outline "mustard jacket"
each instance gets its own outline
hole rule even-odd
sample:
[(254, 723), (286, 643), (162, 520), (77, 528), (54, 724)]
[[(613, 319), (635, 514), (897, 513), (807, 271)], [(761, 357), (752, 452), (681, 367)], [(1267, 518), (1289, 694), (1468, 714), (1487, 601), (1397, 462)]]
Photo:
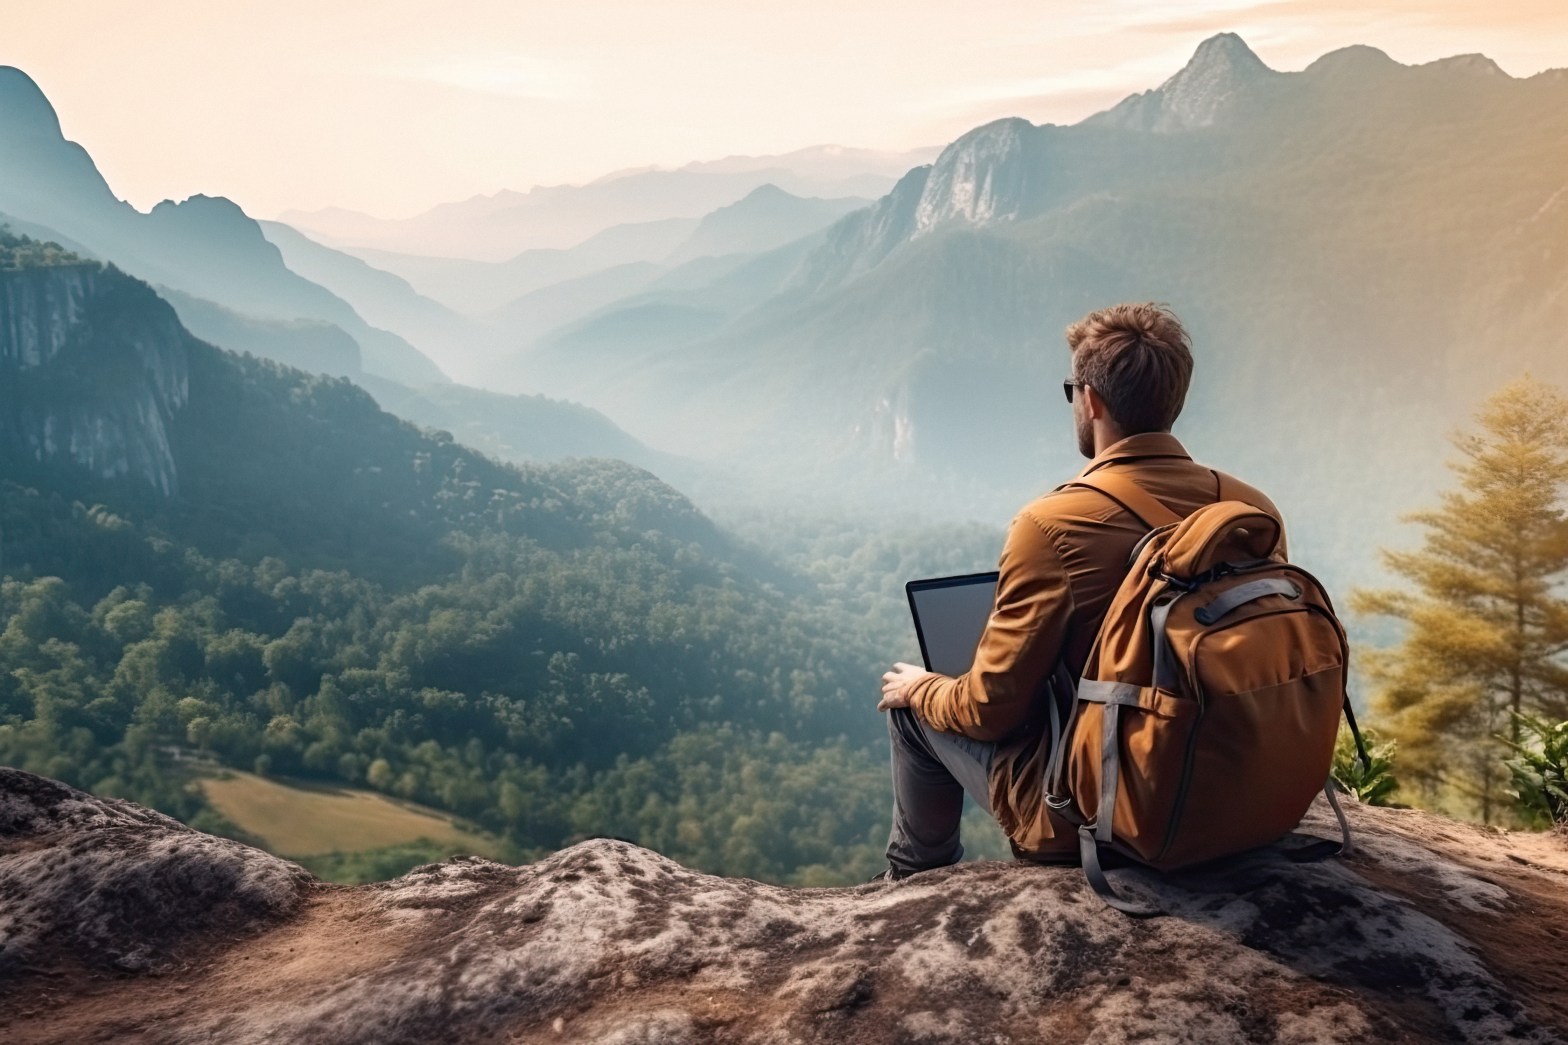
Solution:
[[(924, 679), (910, 691), (911, 708), (935, 729), (999, 743), (989, 780), (992, 812), (1020, 855), (1053, 856), (1076, 852), (1076, 838), (1063, 822), (1047, 814), (1043, 796), (1049, 737), (1046, 683), (1060, 657), (1076, 679), (1085, 665), (1099, 625), (1124, 576), (1131, 551), (1148, 529), (1138, 518), (1098, 490), (1068, 487), (1052, 491), (1027, 504), (1012, 521), (1000, 558), (996, 601), (969, 672), (958, 679), (938, 675)], [(1102, 450), (1079, 475), (1115, 468), (1182, 517), (1219, 498), (1215, 472), (1193, 461), (1178, 440), (1170, 433), (1145, 433), (1128, 437)], [(1258, 507), (1279, 515), (1272, 502), (1258, 490), (1231, 480)]]

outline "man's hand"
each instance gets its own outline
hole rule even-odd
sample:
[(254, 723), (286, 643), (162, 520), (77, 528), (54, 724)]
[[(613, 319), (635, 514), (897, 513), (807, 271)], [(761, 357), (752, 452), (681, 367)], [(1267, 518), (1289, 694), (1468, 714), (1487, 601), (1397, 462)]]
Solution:
[(935, 674), (913, 664), (898, 662), (882, 676), (882, 697), (876, 709), (884, 712), (894, 708), (904, 708), (909, 706), (908, 694), (918, 682)]

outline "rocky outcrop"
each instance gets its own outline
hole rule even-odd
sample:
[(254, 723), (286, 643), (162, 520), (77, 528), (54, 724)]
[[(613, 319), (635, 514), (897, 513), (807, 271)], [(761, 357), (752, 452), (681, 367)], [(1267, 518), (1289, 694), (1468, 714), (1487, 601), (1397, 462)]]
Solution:
[(141, 479), (166, 494), (174, 492), (178, 481), (168, 438), (168, 423), (188, 398), (187, 342), (190, 338), (167, 303), (146, 286), (110, 266), (87, 262), (0, 271), (0, 452), (40, 464), (66, 458), (101, 478), (129, 476)]
[(1156, 89), (1131, 96), (1112, 109), (1085, 120), (1086, 124), (1162, 133), (1170, 133), (1212, 127), (1225, 122), (1256, 100), (1257, 92), (1283, 75), (1267, 67), (1238, 35), (1224, 32), (1202, 42), (1186, 66)]
[(1568, 849), (1560, 838), (1496, 833), (1415, 812), (1351, 809), (1362, 847), (1351, 858), (1301, 866), (1268, 853), (1221, 870), (1167, 881), (1131, 869), (1114, 872), (1123, 887), (1159, 901), (1170, 915), (1138, 922), (1102, 906), (1074, 869), (974, 862), (882, 887), (792, 889), (699, 874), (623, 841), (592, 840), (522, 868), (465, 858), (424, 867), (388, 884), (352, 888), (322, 886), (288, 863), (113, 800), (101, 800), (18, 771), (0, 770), (0, 1037), (9, 1042), (324, 1042), (527, 1041), (576, 1042), (1280, 1042), (1561, 1041), (1568, 1032), (1568, 974), (1561, 963), (1568, 934)]

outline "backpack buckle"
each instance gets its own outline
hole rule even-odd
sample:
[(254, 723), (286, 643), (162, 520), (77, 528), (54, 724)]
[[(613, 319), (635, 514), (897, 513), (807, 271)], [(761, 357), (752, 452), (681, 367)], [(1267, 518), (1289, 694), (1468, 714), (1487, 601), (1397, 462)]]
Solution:
[(1189, 593), (1197, 590), (1200, 585), (1200, 579), (1185, 579), (1167, 573), (1162, 569), (1151, 568), (1151, 575), (1184, 593)]

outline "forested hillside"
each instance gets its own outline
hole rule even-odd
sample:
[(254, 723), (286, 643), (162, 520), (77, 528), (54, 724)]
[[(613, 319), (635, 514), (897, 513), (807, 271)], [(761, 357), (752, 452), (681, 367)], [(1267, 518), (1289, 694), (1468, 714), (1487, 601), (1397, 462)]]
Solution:
[[(0, 470), (0, 761), (221, 827), (174, 760), (204, 755), (228, 766), (374, 788), (466, 816), (531, 855), (583, 834), (623, 834), (704, 868), (777, 879), (835, 880), (874, 869), (886, 828), (886, 786), (874, 678), (903, 638), (898, 617), (819, 590), (819, 581), (720, 532), (681, 495), (629, 464), (589, 460), (526, 468), (499, 464), (450, 439), (392, 418), (357, 385), (222, 351), (189, 336), (150, 288), (112, 268), (76, 262), (59, 269), (94, 276), (54, 354), (7, 365), (3, 388), (22, 376), (103, 404), (136, 391), (106, 375), (177, 373), (183, 393), (164, 405), (168, 479), (98, 467), (71, 448), (9, 430)], [(0, 276), (38, 278), (32, 265)]]

